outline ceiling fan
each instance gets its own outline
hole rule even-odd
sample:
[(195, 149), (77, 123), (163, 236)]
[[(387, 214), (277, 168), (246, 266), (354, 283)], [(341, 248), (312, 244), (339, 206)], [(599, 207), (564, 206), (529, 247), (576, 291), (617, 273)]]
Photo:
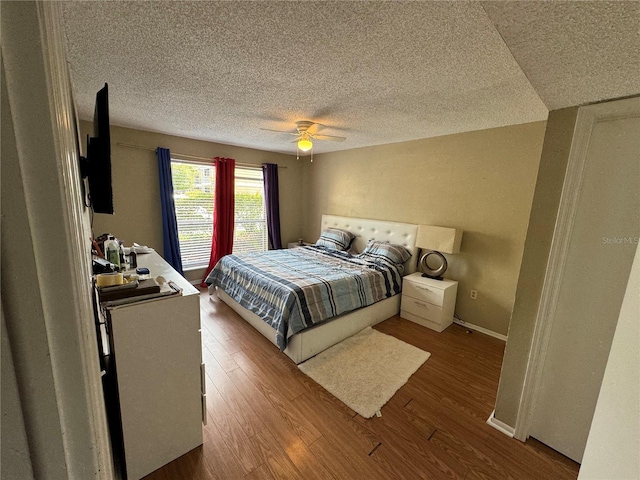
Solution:
[(282, 133), (286, 133), (297, 137), (290, 143), (297, 143), (297, 148), (303, 152), (307, 152), (313, 148), (313, 144), (312, 140), (326, 140), (342, 142), (346, 140), (346, 137), (335, 136), (331, 135), (324, 135), (316, 133), (319, 127), (326, 127), (324, 125), (310, 121), (296, 121), (296, 132), (288, 131), (276, 130), (261, 128), (261, 130)]

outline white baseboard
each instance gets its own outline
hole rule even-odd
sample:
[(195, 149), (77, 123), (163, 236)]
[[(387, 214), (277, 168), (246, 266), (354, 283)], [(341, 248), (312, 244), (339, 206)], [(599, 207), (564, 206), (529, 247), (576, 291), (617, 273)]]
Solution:
[(509, 437), (513, 438), (515, 429), (508, 425), (495, 418), (495, 409), (491, 414), (489, 418), (487, 419), (486, 423), (492, 427), (498, 430)]
[(487, 329), (461, 320), (454, 317), (454, 323), (479, 332), (506, 342), (507, 340), (507, 336), (498, 333)]

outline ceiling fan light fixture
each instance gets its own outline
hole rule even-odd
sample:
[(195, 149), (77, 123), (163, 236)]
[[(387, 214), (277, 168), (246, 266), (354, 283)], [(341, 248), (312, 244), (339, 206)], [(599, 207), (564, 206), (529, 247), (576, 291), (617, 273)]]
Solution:
[(300, 139), (297, 144), (298, 147), (300, 151), (306, 152), (312, 149), (313, 145), (313, 143), (309, 139), (305, 137)]

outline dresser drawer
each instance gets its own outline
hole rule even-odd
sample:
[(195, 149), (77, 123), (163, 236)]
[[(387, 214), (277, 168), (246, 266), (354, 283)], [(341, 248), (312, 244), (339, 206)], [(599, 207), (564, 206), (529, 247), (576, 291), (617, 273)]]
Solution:
[(443, 309), (425, 301), (409, 297), (405, 293), (402, 297), (401, 304), (401, 310), (405, 311), (420, 317), (425, 318), (437, 323), (441, 323), (443, 318)]
[(436, 288), (413, 281), (405, 281), (403, 284), (403, 296), (407, 296), (419, 300), (438, 306), (443, 306), (444, 290), (442, 289)]

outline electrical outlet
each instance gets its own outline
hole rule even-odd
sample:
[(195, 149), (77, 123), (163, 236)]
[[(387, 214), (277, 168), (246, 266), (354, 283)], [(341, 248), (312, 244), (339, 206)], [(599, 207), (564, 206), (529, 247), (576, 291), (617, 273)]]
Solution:
[(475, 300), (476, 299), (478, 294), (477, 290), (471, 290), (470, 293), (470, 298)]

